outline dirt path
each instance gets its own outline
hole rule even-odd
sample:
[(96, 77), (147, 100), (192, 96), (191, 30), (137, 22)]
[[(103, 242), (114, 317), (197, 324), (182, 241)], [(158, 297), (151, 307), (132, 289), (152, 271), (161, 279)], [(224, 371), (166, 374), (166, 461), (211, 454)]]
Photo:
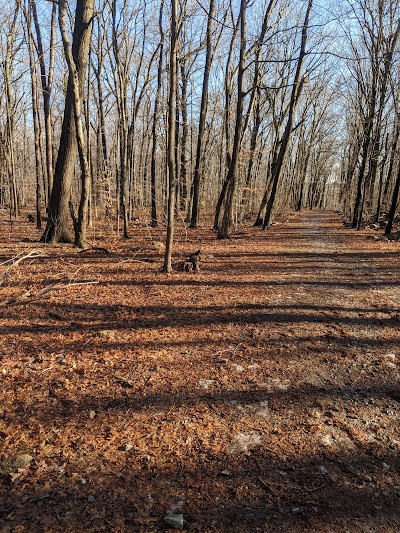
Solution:
[[(178, 232), (176, 252), (183, 256), (201, 247), (209, 254), (198, 275), (176, 272), (169, 276), (160, 275), (161, 253), (146, 248), (149, 239), (162, 240), (162, 233), (139, 227), (136, 232), (140, 250), (133, 252), (117, 242), (108, 255), (97, 253), (79, 254), (71, 248), (36, 245), (37, 232), (22, 224), (12, 236), (3, 224), (0, 236), (1, 261), (31, 247), (51, 254), (30, 264), (22, 263), (0, 285), (0, 301), (31, 291), (31, 300), (0, 308), (0, 369), (3, 381), (0, 409), (0, 532), (98, 532), (163, 531), (172, 519), (184, 519), (183, 531), (210, 532), (396, 532), (400, 530), (400, 401), (399, 378), (400, 336), (400, 244), (370, 239), (368, 231), (358, 233), (344, 227), (336, 214), (315, 211), (295, 215), (266, 233), (246, 226), (229, 242), (217, 242), (212, 231)], [(38, 291), (74, 274), (73, 280), (91, 280), (99, 283), (56, 290), (41, 297)], [(24, 455), (33, 458), (20, 469), (13, 459)], [(110, 247), (106, 236), (98, 245)], [(20, 242), (28, 233), (31, 243)]]

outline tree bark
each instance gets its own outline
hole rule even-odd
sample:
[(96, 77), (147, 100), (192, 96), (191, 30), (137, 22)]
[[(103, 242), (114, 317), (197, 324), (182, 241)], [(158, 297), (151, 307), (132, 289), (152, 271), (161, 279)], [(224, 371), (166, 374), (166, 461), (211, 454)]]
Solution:
[(172, 253), (174, 229), (175, 206), (176, 194), (176, 169), (175, 150), (176, 108), (177, 84), (177, 21), (177, 8), (178, 0), (171, 0), (170, 56), (169, 73), (169, 89), (168, 112), (168, 126), (167, 147), (168, 169), (168, 196), (167, 219), (167, 229), (166, 244), (164, 260), (162, 271), (169, 274), (172, 270)]
[(53, 135), (51, 111), (51, 95), (53, 80), (55, 52), (55, 48), (54, 44), (55, 38), (56, 3), (53, 3), (52, 9), (50, 39), (49, 48), (50, 52), (49, 57), (49, 65), (48, 74), (46, 71), (45, 57), (40, 26), (37, 13), (36, 0), (29, 0), (31, 6), (36, 35), (38, 60), (40, 68), (40, 72), (42, 91), (45, 132), (45, 142), (46, 172), (45, 176), (46, 182), (46, 204), (48, 205), (52, 189), (53, 175)]
[(151, 227), (158, 227), (157, 200), (157, 188), (156, 165), (157, 139), (158, 138), (157, 133), (162, 82), (163, 63), (164, 45), (165, 36), (164, 35), (162, 20), (163, 16), (164, 0), (161, 0), (159, 14), (159, 29), (160, 33), (159, 54), (157, 77), (157, 88), (155, 97), (153, 117), (152, 136), (151, 167)]
[[(59, 25), (63, 43), (64, 51), (68, 66), (69, 74), (72, 81), (73, 116), (74, 120), (81, 173), (81, 190), (77, 222), (75, 228), (75, 245), (80, 248), (84, 248), (86, 244), (86, 239), (90, 182), (90, 171), (86, 149), (87, 150), (82, 119), (83, 105), (83, 87), (80, 83), (77, 66), (74, 60), (67, 33), (66, 22), (67, 15), (66, 0), (59, 0)], [(94, 11), (94, 0), (86, 0), (87, 20), (87, 24), (91, 30)], [(91, 34), (90, 32), (89, 43), (90, 43)]]
[(197, 228), (199, 220), (199, 205), (200, 193), (201, 167), (203, 148), (208, 99), (209, 80), (213, 56), (212, 47), (212, 36), (213, 20), (215, 5), (215, 0), (210, 0), (209, 7), (207, 24), (206, 45), (206, 55), (203, 80), (201, 101), (199, 123), (197, 141), (195, 166), (192, 185), (193, 194), (192, 197), (192, 206), (190, 228)]
[(294, 117), (303, 82), (301, 78), (301, 73), (304, 60), (306, 53), (307, 36), (309, 23), (309, 18), (312, 7), (313, 0), (308, 0), (307, 8), (303, 24), (302, 31), (300, 51), (295, 74), (288, 113), (288, 117), (284, 132), (281, 141), (279, 150), (276, 158), (272, 163), (272, 186), (270, 195), (266, 207), (266, 212), (263, 224), (263, 229), (269, 228), (272, 216), (272, 212), (279, 183), (283, 164), (287, 148), (292, 130)]
[(38, 105), (37, 74), (34, 58), (34, 44), (32, 32), (32, 13), (29, 4), (24, 6), (24, 14), (27, 30), (28, 47), (31, 81), (32, 114), (32, 118), (34, 129), (34, 144), (35, 162), (36, 184), (36, 226), (40, 231), (42, 228), (42, 217), (41, 213), (42, 195), (41, 183), (42, 181), (41, 149), (40, 144), (40, 135)]
[[(46, 228), (40, 241), (49, 243), (66, 242), (73, 242), (69, 227), (70, 205), (73, 173), (78, 150), (74, 113), (74, 83), (76, 83), (81, 95), (83, 90), (89, 49), (91, 37), (91, 28), (94, 9), (94, 0), (78, 0), (76, 6), (75, 19), (72, 43), (72, 57), (76, 67), (76, 79), (69, 73), (62, 128), (52, 190), (50, 199), (48, 220)], [(59, 6), (62, 7), (63, 0), (59, 0)]]
[(122, 215), (123, 225), (123, 234), (124, 238), (129, 238), (128, 225), (128, 138), (129, 134), (128, 130), (127, 103), (127, 98), (128, 84), (127, 73), (120, 59), (120, 54), (117, 37), (117, 24), (116, 20), (117, 12), (117, 1), (113, 0), (112, 5), (112, 46), (115, 62), (115, 70), (114, 74), (116, 82), (116, 93), (119, 121), (118, 125), (119, 133), (119, 177), (118, 181), (119, 197), (119, 204), (118, 215)]
[(18, 0), (15, 5), (11, 23), (7, 37), (6, 51), (4, 63), (4, 86), (6, 109), (6, 126), (5, 130), (6, 144), (6, 157), (8, 164), (8, 174), (10, 190), (10, 216), (19, 216), (19, 203), (17, 189), (15, 157), (14, 120), (14, 100), (11, 83), (12, 79), (13, 62), (14, 58), (13, 45), (15, 38), (15, 30), (20, 7), (20, 1)]
[(237, 186), (238, 176), (238, 164), (241, 145), (243, 120), (244, 92), (243, 93), (246, 54), (246, 16), (247, 0), (241, 0), (240, 7), (240, 50), (238, 71), (236, 119), (234, 138), (231, 161), (228, 171), (227, 178), (228, 183), (227, 188), (224, 212), (217, 236), (218, 239), (226, 239), (230, 238), (231, 227), (233, 222), (233, 217), (234, 203)]

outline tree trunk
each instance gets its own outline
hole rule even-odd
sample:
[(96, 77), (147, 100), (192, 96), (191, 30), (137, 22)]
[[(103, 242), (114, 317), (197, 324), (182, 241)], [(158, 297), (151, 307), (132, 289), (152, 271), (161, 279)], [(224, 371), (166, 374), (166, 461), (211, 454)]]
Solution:
[[(69, 73), (63, 120), (59, 147), (49, 208), (49, 213), (47, 225), (40, 241), (49, 243), (66, 242), (73, 242), (68, 223), (69, 219), (72, 182), (78, 148), (74, 115), (75, 100), (74, 95), (74, 83), (78, 87), (81, 95), (83, 90), (89, 49), (91, 37), (91, 25), (94, 9), (94, 0), (78, 0), (76, 5), (75, 20), (72, 44), (72, 56), (76, 69), (76, 79)], [(60, 9), (65, 0), (59, 0)]]
[(31, 8), (36, 33), (38, 62), (39, 62), (42, 91), (45, 132), (45, 142), (46, 172), (45, 176), (46, 182), (46, 204), (48, 206), (52, 188), (53, 176), (53, 135), (51, 115), (51, 106), (50, 108), (54, 68), (55, 48), (54, 44), (55, 38), (56, 2), (52, 5), (51, 26), (49, 48), (50, 52), (49, 59), (49, 67), (48, 74), (46, 73), (45, 56), (35, 0), (29, 0)]
[(203, 81), (199, 123), (196, 151), (196, 158), (192, 186), (192, 210), (191, 215), (190, 228), (197, 228), (199, 220), (199, 206), (200, 192), (201, 170), (201, 166), (203, 147), (206, 119), (208, 100), (209, 80), (213, 56), (212, 47), (212, 30), (215, 5), (215, 0), (210, 0), (208, 14), (206, 41), (207, 39), (206, 54)]
[(187, 101), (187, 92), (189, 77), (184, 59), (181, 63), (181, 103), (180, 103), (182, 122), (181, 149), (179, 167), (180, 168), (179, 175), (179, 208), (185, 213), (187, 209), (188, 198), (187, 189), (187, 166), (188, 168), (187, 160), (189, 132)]
[(129, 238), (128, 227), (128, 181), (129, 177), (128, 172), (128, 146), (129, 136), (127, 103), (128, 83), (126, 67), (121, 61), (117, 35), (117, 1), (113, 0), (112, 5), (112, 46), (115, 62), (115, 68), (113, 73), (116, 81), (116, 96), (118, 112), (119, 152), (119, 175), (117, 179), (119, 193), (118, 204), (118, 229), (119, 227), (119, 216), (122, 216), (123, 226), (123, 238)]
[(4, 63), (4, 86), (6, 109), (6, 126), (5, 130), (6, 142), (6, 157), (8, 164), (8, 172), (10, 191), (10, 216), (19, 216), (19, 203), (18, 199), (16, 175), (14, 136), (14, 100), (12, 90), (12, 69), (14, 56), (13, 49), (13, 45), (15, 38), (15, 30), (20, 7), (20, 3), (17, 2), (14, 9), (13, 16), (9, 31), (7, 35), (6, 53)]
[(98, 137), (97, 144), (97, 188), (94, 192), (96, 200), (102, 201), (104, 208), (104, 214), (107, 222), (111, 214), (111, 200), (110, 196), (111, 188), (110, 180), (111, 176), (111, 171), (109, 159), (105, 116), (104, 105), (104, 97), (102, 73), (103, 69), (104, 57), (103, 42), (101, 38), (101, 29), (99, 20), (98, 18), (97, 29), (98, 34), (97, 63), (97, 68), (93, 66), (95, 74), (98, 98), (97, 106), (98, 110), (98, 124), (97, 133)]
[[(251, 132), (250, 143), (250, 152), (245, 183), (245, 188), (243, 192), (242, 203), (244, 218), (248, 214), (249, 208), (249, 204), (251, 196), (250, 191), (253, 181), (255, 166), (256, 160), (257, 162), (256, 152), (258, 136), (261, 124), (260, 99), (260, 94), (257, 94), (256, 99), (255, 105), (254, 120), (254, 124)], [(259, 93), (258, 87), (254, 92)]]
[(224, 212), (217, 236), (218, 239), (226, 239), (230, 238), (230, 233), (233, 220), (234, 201), (237, 187), (238, 175), (238, 166), (242, 135), (243, 118), (244, 96), (243, 89), (244, 81), (246, 50), (246, 16), (247, 0), (241, 0), (240, 7), (240, 51), (238, 73), (236, 119), (232, 156), (227, 176), (228, 183), (227, 188)]
[(306, 53), (307, 36), (310, 12), (312, 8), (313, 0), (309, 0), (303, 25), (300, 50), (291, 95), (286, 126), (282, 137), (278, 154), (276, 159), (272, 163), (272, 186), (270, 195), (267, 203), (265, 216), (263, 224), (263, 229), (268, 228), (271, 221), (273, 208), (280, 178), (282, 168), (293, 125), (294, 116), (301, 91), (303, 82), (301, 75), (302, 67)]
[[(78, 212), (78, 216), (75, 227), (75, 245), (80, 248), (86, 247), (86, 238), (88, 215), (88, 208), (90, 184), (90, 173), (82, 119), (83, 105), (83, 87), (80, 83), (76, 64), (74, 60), (67, 33), (66, 22), (67, 15), (66, 0), (59, 0), (59, 25), (63, 43), (64, 51), (68, 66), (69, 75), (72, 80), (72, 84), (73, 112), (81, 173), (81, 192)], [(91, 29), (94, 10), (94, 0), (86, 0), (86, 18), (89, 22), (87, 24)], [(90, 33), (89, 44), (91, 35)]]
[(164, 45), (164, 34), (162, 22), (164, 4), (164, 0), (161, 0), (159, 14), (159, 29), (160, 33), (159, 54), (159, 58), (157, 74), (157, 88), (155, 97), (153, 118), (152, 135), (151, 169), (151, 227), (158, 227), (157, 202), (157, 191), (156, 164), (157, 140), (157, 129), (158, 125), (160, 101), (162, 84), (163, 61)]
[(280, 178), (284, 159), (289, 142), (291, 132), (292, 132), (294, 116), (301, 91), (303, 83), (301, 79), (301, 72), (306, 52), (308, 26), (313, 0), (308, 0), (307, 11), (304, 19), (303, 28), (301, 34), (301, 41), (299, 57), (293, 82), (293, 86), (290, 100), (287, 123), (282, 138), (277, 158), (272, 163), (272, 186), (270, 195), (268, 199), (263, 226), (263, 229), (268, 228), (271, 222), (273, 208)]
[(176, 182), (175, 140), (176, 118), (177, 73), (177, 6), (178, 0), (171, 0), (171, 21), (169, 79), (168, 121), (167, 153), (168, 163), (168, 197), (167, 220), (167, 231), (164, 264), (162, 270), (165, 274), (172, 271), (172, 253), (174, 229)]
[(28, 47), (31, 81), (32, 113), (32, 118), (34, 130), (34, 144), (35, 162), (36, 184), (36, 226), (38, 230), (42, 229), (42, 223), (41, 206), (42, 200), (41, 191), (42, 173), (41, 158), (40, 135), (39, 121), (38, 104), (37, 75), (34, 58), (34, 43), (32, 33), (32, 14), (29, 5), (24, 7), (24, 14), (26, 22), (28, 38)]
[[(224, 118), (223, 127), (225, 142), (225, 161), (224, 172), (231, 167), (232, 162), (230, 134), (230, 119), (233, 81), (234, 79), (231, 67), (231, 61), (233, 54), (236, 37), (239, 27), (241, 12), (240, 12), (237, 20), (234, 25), (230, 42), (229, 50), (225, 68), (224, 87), (225, 97)], [(230, 177), (229, 172), (227, 172), (223, 181), (222, 188), (216, 206), (214, 221), (214, 229), (218, 231), (220, 226), (220, 214), (227, 194)]]

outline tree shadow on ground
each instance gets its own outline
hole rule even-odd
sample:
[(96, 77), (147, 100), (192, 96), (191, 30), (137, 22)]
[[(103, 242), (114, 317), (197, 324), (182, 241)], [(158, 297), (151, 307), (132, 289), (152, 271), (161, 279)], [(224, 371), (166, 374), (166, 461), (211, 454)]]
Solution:
[[(81, 472), (86, 459), (79, 454), (79, 441), (71, 443), (72, 453), (67, 449), (45, 460), (60, 466), (53, 471), (58, 473), (42, 485), (40, 471), (45, 472), (42, 461), (35, 463), (25, 479), (13, 485), (5, 475), (1, 477), (0, 527), (2, 531), (16, 531), (17, 526), (33, 531), (164, 531), (163, 516), (181, 500), (187, 531), (241, 532), (254, 531), (363, 531), (362, 527), (378, 527), (379, 531), (397, 531), (400, 526), (400, 491), (398, 483), (400, 460), (397, 450), (381, 442), (355, 441), (351, 449), (345, 451), (322, 447), (312, 455), (300, 449), (291, 457), (279, 455), (279, 440), (271, 441), (272, 433), (263, 433), (262, 442), (250, 450), (241, 452), (225, 450), (217, 453), (199, 443), (191, 454), (169, 456), (165, 464), (155, 463), (150, 443), (145, 456), (137, 450), (114, 449), (115, 459), (111, 464), (98, 453), (90, 461), (90, 472), (84, 481), (74, 472)], [(60, 403), (52, 408), (37, 409), (28, 415), (43, 423), (63, 427), (75, 422), (78, 437), (88, 430), (81, 415), (94, 407), (97, 411), (130, 413), (130, 418), (139, 409), (150, 408), (155, 412), (190, 406), (192, 415), (200, 416), (202, 406), (232, 405), (232, 400), (243, 402), (258, 401), (261, 396), (239, 391), (218, 395), (187, 391), (187, 397), (167, 394), (109, 400), (86, 397), (79, 402)], [(399, 390), (382, 384), (381, 391), (366, 389), (299, 390), (274, 393), (275, 403), (283, 414), (295, 402), (305, 398), (312, 406), (316, 399), (327, 398), (335, 405), (340, 400), (359, 400), (370, 395), (387, 399), (396, 395), (399, 402)], [(290, 432), (283, 437), (291, 440)]]
[[(400, 316), (388, 308), (380, 311), (384, 316), (374, 317), (380, 310), (376, 308), (365, 308), (333, 306), (320, 306), (273, 304), (238, 304), (229, 308), (222, 305), (195, 307), (191, 305), (184, 306), (152, 305), (145, 306), (115, 305), (93, 305), (83, 304), (70, 304), (61, 308), (59, 318), (50, 323), (37, 324), (28, 320), (26, 324), (5, 325), (0, 328), (0, 333), (38, 333), (42, 332), (68, 335), (72, 331), (78, 331), (82, 333), (95, 333), (103, 330), (132, 331), (145, 329), (182, 328), (186, 326), (202, 326), (213, 327), (230, 324), (241, 325), (257, 325), (308, 324), (312, 323), (367, 328), (398, 328), (400, 321)], [(38, 310), (43, 307), (46, 315), (40, 318), (52, 318), (51, 313), (57, 314), (58, 305), (35, 303), (34, 308)], [(19, 314), (10, 307), (3, 319), (17, 318)]]

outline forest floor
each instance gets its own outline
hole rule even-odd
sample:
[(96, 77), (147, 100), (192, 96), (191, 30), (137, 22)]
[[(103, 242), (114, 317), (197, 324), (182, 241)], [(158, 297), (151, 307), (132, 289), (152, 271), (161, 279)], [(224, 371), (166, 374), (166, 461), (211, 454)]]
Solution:
[[(357, 232), (346, 227), (335, 212), (307, 211), (274, 225), (268, 232), (242, 225), (230, 241), (217, 241), (212, 230), (176, 231), (175, 260), (201, 248), (207, 255), (198, 274), (174, 271), (171, 275), (161, 274), (163, 232), (137, 223), (127, 244), (104, 230), (95, 245), (109, 249), (80, 252), (67, 245), (49, 246), (37, 243), (40, 233), (24, 219), (10, 227), (4, 215), (0, 231), (0, 401), (0, 532), (159, 532), (173, 527), (192, 532), (400, 532), (400, 243), (377, 238), (383, 231), (364, 230)], [(43, 257), (27, 258), (14, 266), (6, 260), (35, 251)]]

